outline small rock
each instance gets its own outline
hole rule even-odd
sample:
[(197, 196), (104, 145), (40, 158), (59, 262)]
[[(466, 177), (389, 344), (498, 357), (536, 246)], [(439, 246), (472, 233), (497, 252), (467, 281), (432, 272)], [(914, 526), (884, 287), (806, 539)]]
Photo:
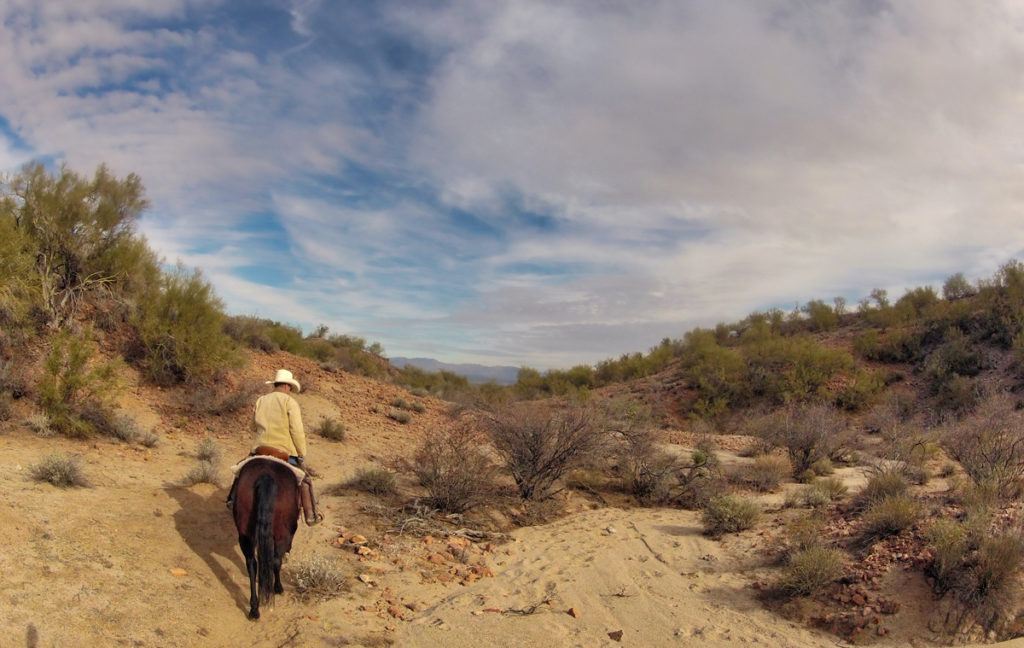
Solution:
[(388, 611), (389, 615), (397, 619), (402, 620), (405, 618), (400, 608), (394, 605), (388, 606)]
[(574, 607), (570, 607), (566, 612), (568, 615), (574, 618), (579, 618), (577, 609)]
[(473, 610), (471, 613), (472, 615), (477, 616), (481, 616), (483, 615), (483, 611), (479, 610)]
[(187, 571), (181, 567), (170, 568), (169, 572), (172, 576), (179, 577), (183, 577), (187, 575)]
[(608, 632), (607, 634), (609, 638), (617, 642), (621, 642), (623, 635), (623, 630), (615, 630), (617, 631)]
[(368, 556), (374, 553), (370, 548), (364, 545), (360, 545), (356, 550), (356, 553), (361, 556)]
[(367, 537), (357, 534), (352, 536), (348, 540), (351, 544), (360, 545), (368, 543)]
[(360, 574), (357, 579), (365, 584), (372, 586), (375, 582), (372, 576), (368, 574)]
[(438, 553), (434, 553), (429, 556), (427, 560), (432, 563), (437, 564), (443, 564), (445, 561), (444, 557)]
[(608, 526), (604, 529), (604, 533), (607, 535), (611, 535), (616, 533), (618, 531), (612, 526)]

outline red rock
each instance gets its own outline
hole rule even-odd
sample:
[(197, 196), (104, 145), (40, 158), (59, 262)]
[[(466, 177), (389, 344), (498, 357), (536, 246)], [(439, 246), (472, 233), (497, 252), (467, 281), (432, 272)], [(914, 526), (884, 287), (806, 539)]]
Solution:
[(621, 642), (623, 634), (623, 630), (615, 630), (617, 631), (608, 632), (607, 634), (609, 638), (617, 642)]
[(863, 606), (866, 602), (865, 598), (859, 593), (853, 595), (851, 599), (854, 604), (858, 606)]
[(405, 618), (404, 617), (402, 610), (394, 605), (388, 606), (388, 613), (393, 617), (401, 620)]
[(568, 615), (574, 618), (578, 618), (578, 612), (575, 607), (572, 607), (565, 611)]
[(441, 554), (435, 553), (430, 555), (427, 559), (430, 562), (436, 564), (445, 564), (445, 559)]

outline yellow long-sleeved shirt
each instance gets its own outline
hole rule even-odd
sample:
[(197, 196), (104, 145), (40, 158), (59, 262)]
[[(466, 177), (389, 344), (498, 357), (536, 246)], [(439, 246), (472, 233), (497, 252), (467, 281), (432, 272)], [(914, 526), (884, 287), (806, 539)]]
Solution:
[(275, 391), (260, 397), (256, 402), (254, 410), (254, 420), (257, 432), (254, 448), (260, 446), (270, 446), (286, 452), (291, 456), (305, 457), (307, 449), (305, 435), (299, 406), (295, 399), (283, 392)]

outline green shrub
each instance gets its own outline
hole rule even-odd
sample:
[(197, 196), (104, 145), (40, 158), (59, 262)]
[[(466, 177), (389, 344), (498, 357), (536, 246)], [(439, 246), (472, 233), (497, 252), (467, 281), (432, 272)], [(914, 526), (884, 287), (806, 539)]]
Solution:
[(324, 418), (316, 428), (316, 433), (323, 438), (333, 441), (340, 442), (345, 441), (347, 434), (347, 430), (344, 424), (338, 420), (333, 418)]
[(951, 301), (967, 298), (974, 294), (974, 289), (962, 273), (957, 273), (948, 277), (943, 286), (943, 295), (944, 299)]
[(187, 485), (193, 485), (201, 483), (206, 483), (216, 485), (219, 483), (218, 472), (216, 464), (212, 461), (206, 460), (201, 460), (185, 475), (184, 482)]
[(831, 501), (839, 499), (846, 495), (848, 488), (841, 480), (835, 477), (829, 477), (825, 478), (819, 478), (812, 483), (810, 489), (825, 493)]
[(865, 511), (862, 518), (864, 534), (869, 537), (882, 537), (897, 534), (913, 526), (921, 516), (921, 508), (918, 502), (906, 495), (889, 495), (872, 503)]
[(29, 474), (33, 480), (48, 483), (60, 488), (79, 487), (86, 487), (90, 485), (83, 473), (79, 457), (66, 455), (61, 453), (54, 453), (47, 456), (38, 463), (29, 467)]
[(147, 376), (158, 384), (166, 385), (183, 382), (210, 382), (225, 369), (238, 366), (241, 361), (233, 342), (224, 332), (223, 304), (214, 294), (212, 286), (204, 279), (199, 271), (189, 273), (180, 265), (176, 270), (164, 274), (161, 278), (159, 289), (147, 299), (140, 302), (134, 322), (138, 340), (138, 349), (134, 355)]
[(722, 495), (710, 499), (703, 510), (702, 518), (705, 534), (715, 537), (728, 533), (734, 533), (752, 528), (760, 515), (760, 509), (754, 501), (733, 495)]
[(216, 441), (210, 437), (206, 437), (198, 444), (195, 455), (198, 460), (213, 463), (219, 462), (222, 455), (222, 451)]
[(883, 379), (876, 372), (858, 371), (855, 375), (853, 381), (846, 384), (835, 394), (834, 402), (837, 407), (843, 410), (854, 412), (862, 410), (872, 402), (877, 394), (883, 390), (885, 384)]
[(411, 415), (407, 412), (397, 409), (391, 409), (387, 412), (386, 416), (391, 419), (397, 421), (398, 423), (405, 424), (409, 423), (411, 420)]
[(774, 455), (765, 455), (755, 459), (753, 463), (741, 467), (737, 474), (738, 480), (759, 491), (770, 492), (776, 490), (781, 482), (792, 474), (792, 466), (787, 458)]
[(108, 408), (111, 397), (117, 389), (117, 364), (110, 362), (93, 362), (94, 346), (88, 334), (77, 336), (63, 330), (54, 337), (51, 349), (45, 360), (43, 375), (39, 385), (39, 402), (54, 431), (68, 436), (82, 438), (97, 433), (96, 425), (83, 414), (88, 410), (104, 410)]
[(844, 559), (842, 552), (838, 550), (821, 546), (814, 546), (795, 552), (790, 558), (777, 585), (780, 590), (790, 595), (803, 596), (815, 594), (842, 576)]
[(357, 471), (354, 477), (345, 484), (350, 488), (377, 495), (390, 495), (394, 493), (396, 489), (396, 479), (394, 474), (384, 469), (375, 467), (373, 468), (362, 468)]

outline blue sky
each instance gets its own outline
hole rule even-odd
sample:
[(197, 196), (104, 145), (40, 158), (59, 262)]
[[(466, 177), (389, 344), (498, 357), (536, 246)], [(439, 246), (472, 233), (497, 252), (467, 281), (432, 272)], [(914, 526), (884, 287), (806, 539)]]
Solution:
[(140, 227), (163, 256), (202, 268), (233, 312), (254, 313), (310, 327), (319, 323), (382, 342), (390, 354), (428, 356), (445, 360), (558, 367), (643, 349), (696, 325), (741, 317), (752, 309), (842, 295), (854, 300), (879, 285), (894, 292), (959, 271), (981, 277), (1024, 248), (1020, 77), (1024, 69), (1024, 13), (1016, 2), (964, 5), (930, 0), (805, 3), (794, 1), (497, 2), (385, 2), (161, 0), (87, 0), (44, 3), (8, 0), (0, 8), (0, 170), (37, 158), (87, 171), (100, 162), (141, 175), (154, 205)]

